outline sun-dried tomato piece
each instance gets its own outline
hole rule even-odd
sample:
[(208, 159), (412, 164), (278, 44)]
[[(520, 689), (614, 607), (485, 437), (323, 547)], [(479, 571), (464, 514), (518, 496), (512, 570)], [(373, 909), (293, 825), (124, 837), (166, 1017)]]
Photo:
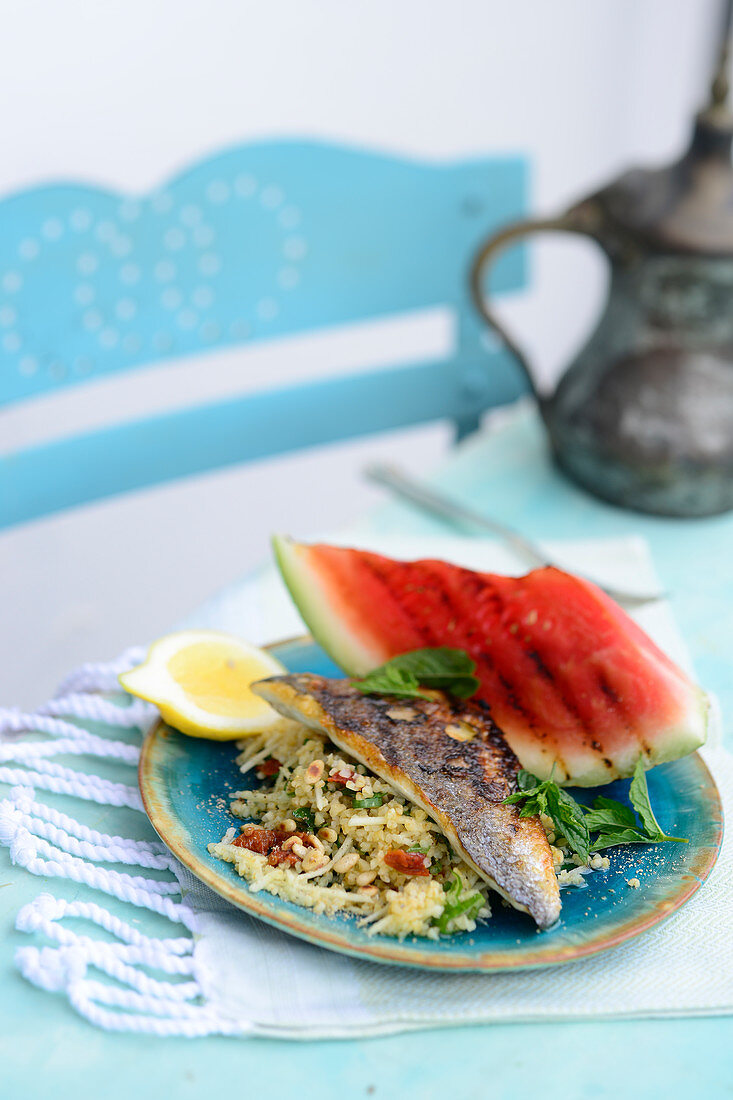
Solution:
[(338, 785), (345, 786), (347, 782), (353, 780), (355, 773), (353, 772), (344, 772), (338, 771), (328, 775), (328, 782), (334, 783)]
[(391, 868), (406, 875), (417, 876), (428, 876), (430, 873), (426, 865), (425, 858), (421, 853), (412, 853), (401, 850), (389, 850), (384, 857), (384, 862)]
[(283, 864), (290, 866), (294, 865), (298, 860), (298, 856), (293, 853), (291, 848), (284, 851), (281, 847), (277, 846), (269, 852), (267, 861), (270, 866), (279, 866)]
[(296, 838), (304, 845), (309, 847), (313, 846), (312, 838), (306, 833), (298, 831), (289, 832), (284, 829), (267, 829), (254, 826), (245, 826), (239, 836), (232, 841), (232, 845), (246, 848), (251, 851), (268, 856), (268, 863), (273, 866), (278, 866), (284, 863), (290, 865), (296, 863), (299, 857), (293, 853), (291, 849), (283, 850), (282, 846), (287, 839)]
[(282, 766), (280, 761), (273, 757), (269, 757), (262, 762), (256, 769), (259, 776), (264, 777), (268, 777), (277, 774)]
[(283, 831), (259, 828), (254, 826), (245, 826), (240, 834), (231, 842), (235, 846), (243, 847), (260, 854), (268, 854), (273, 847), (278, 844), (280, 834), (285, 835)]

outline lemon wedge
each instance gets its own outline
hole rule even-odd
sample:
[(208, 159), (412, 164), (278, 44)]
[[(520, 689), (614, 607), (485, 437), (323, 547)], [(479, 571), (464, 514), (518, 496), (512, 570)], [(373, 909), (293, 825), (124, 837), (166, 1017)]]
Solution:
[(258, 680), (288, 671), (273, 655), (232, 635), (212, 630), (188, 630), (167, 635), (151, 645), (144, 663), (118, 677), (126, 692), (157, 705), (164, 720), (179, 731), (192, 736), (218, 740), (231, 740), (265, 731), (280, 720), (280, 716), (264, 701), (251, 691), (251, 684)]

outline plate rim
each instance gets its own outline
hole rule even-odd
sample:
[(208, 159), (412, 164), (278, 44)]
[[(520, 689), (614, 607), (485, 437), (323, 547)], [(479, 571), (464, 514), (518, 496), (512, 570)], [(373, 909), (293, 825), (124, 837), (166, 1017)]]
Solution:
[[(162, 742), (161, 733), (169, 725), (160, 717), (144, 737), (138, 767), (138, 783), (146, 815), (161, 840), (169, 850), (198, 880), (235, 907), (301, 939), (352, 957), (381, 963), (452, 972), (507, 972), (556, 966), (605, 952), (663, 922), (682, 907), (703, 885), (715, 865), (721, 849), (724, 829), (724, 817), (720, 792), (706, 763), (697, 751), (686, 757), (699, 769), (702, 798), (711, 802), (719, 818), (714, 843), (702, 850), (696, 864), (685, 872), (684, 886), (672, 897), (656, 902), (650, 909), (619, 924), (614, 933), (604, 935), (603, 940), (560, 946), (543, 950), (538, 937), (539, 954), (536, 948), (530, 950), (535, 957), (527, 958), (527, 947), (499, 953), (491, 950), (468, 954), (459, 948), (449, 955), (435, 954), (403, 941), (375, 937), (368, 946), (355, 946), (339, 931), (308, 927), (298, 913), (276, 912), (249, 890), (245, 879), (235, 882), (208, 865), (178, 840), (173, 829), (167, 828), (166, 809), (158, 804), (152, 780), (156, 747)], [(276, 641), (262, 648), (276, 651), (287, 646), (318, 644), (308, 633)]]

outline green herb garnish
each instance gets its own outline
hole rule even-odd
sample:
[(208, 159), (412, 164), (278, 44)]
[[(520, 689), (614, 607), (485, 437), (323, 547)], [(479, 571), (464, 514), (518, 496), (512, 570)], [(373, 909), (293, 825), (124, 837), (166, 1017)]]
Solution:
[(544, 813), (552, 818), (556, 833), (565, 837), (571, 850), (586, 863), (591, 853), (626, 843), (655, 843), (669, 841), (688, 842), (683, 838), (665, 835), (652, 812), (642, 757), (639, 757), (630, 786), (629, 795), (633, 808), (618, 801), (601, 796), (596, 797), (592, 809), (582, 805), (551, 780), (542, 781), (524, 769), (517, 774), (519, 790), (504, 800), (508, 804), (522, 804), (521, 817)]
[(685, 839), (666, 835), (658, 824), (651, 806), (643, 761), (640, 757), (635, 768), (629, 791), (630, 800), (641, 821), (641, 827), (634, 813), (627, 805), (600, 796), (594, 800), (593, 809), (586, 812), (586, 821), (590, 830), (598, 833), (592, 844), (594, 850), (600, 850), (620, 844), (633, 843), (689, 842)]
[(443, 883), (443, 889), (448, 895), (447, 903), (455, 902), (460, 895), (463, 885), (462, 881), (458, 873), (454, 871), (451, 879)]
[(293, 811), (292, 815), (293, 819), (305, 826), (308, 832), (314, 832), (316, 823), (315, 824), (314, 812), (309, 808), (305, 807), (301, 807)]
[(517, 779), (520, 790), (506, 798), (505, 802), (511, 804), (521, 804), (520, 817), (544, 814), (551, 817), (557, 834), (565, 836), (572, 851), (578, 854), (586, 863), (590, 854), (588, 826), (584, 819), (584, 808), (555, 783), (551, 780), (541, 781), (531, 773), (520, 769)]
[(467, 698), (474, 694), (479, 686), (479, 681), (473, 674), (477, 665), (463, 650), (448, 647), (419, 649), (397, 656), (369, 673), (364, 678), (352, 681), (354, 687), (365, 694), (383, 694), (408, 697), (429, 697), (421, 688), (443, 689), (460, 698)]
[(425, 855), (430, 851), (429, 847), (422, 847), (418, 845), (414, 845), (406, 850), (410, 853), (417, 853)]
[(353, 800), (353, 808), (371, 808), (380, 807), (385, 799), (385, 795), (381, 793), (376, 793), (374, 795), (362, 798), (356, 797)]
[(433, 920), (433, 924), (437, 926), (440, 932), (446, 933), (450, 922), (462, 914), (467, 912), (472, 918), (476, 915), (484, 903), (484, 899), (480, 892), (476, 892), (459, 901), (463, 887), (463, 883), (458, 873), (454, 872), (451, 881), (443, 883), (443, 888), (447, 895), (444, 909), (440, 917)]

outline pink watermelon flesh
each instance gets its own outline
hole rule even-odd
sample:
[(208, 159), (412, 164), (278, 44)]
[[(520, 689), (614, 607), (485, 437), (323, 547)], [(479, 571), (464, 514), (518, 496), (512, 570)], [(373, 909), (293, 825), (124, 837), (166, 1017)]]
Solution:
[(580, 786), (595, 786), (632, 773), (641, 753), (647, 768), (690, 753), (706, 741), (708, 698), (607, 595), (595, 585), (554, 568), (537, 569), (519, 578), (477, 572), (440, 561), (400, 562), (369, 552), (323, 545), (305, 545), (277, 537), (274, 548), (284, 578), (305, 621), (317, 641), (349, 675), (361, 675), (399, 654), (422, 646), (454, 646), (465, 650), (475, 660), (481, 685), (476, 698), (484, 700), (523, 766), (540, 777)]

